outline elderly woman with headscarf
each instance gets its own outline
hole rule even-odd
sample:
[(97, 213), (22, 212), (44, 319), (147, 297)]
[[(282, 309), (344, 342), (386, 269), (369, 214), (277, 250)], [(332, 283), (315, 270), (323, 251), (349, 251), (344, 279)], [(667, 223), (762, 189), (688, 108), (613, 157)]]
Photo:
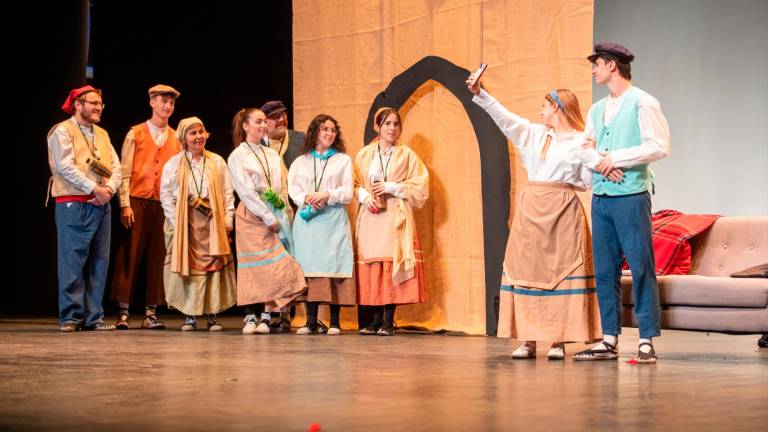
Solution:
[(234, 197), (226, 163), (222, 157), (205, 149), (208, 134), (201, 120), (195, 116), (181, 120), (176, 130), (177, 138), (182, 144), (183, 150), (168, 161), (163, 170), (160, 193), (161, 202), (166, 218), (165, 230), (167, 252), (164, 269), (164, 278), (167, 307), (177, 309), (187, 316), (182, 331), (197, 329), (196, 315), (206, 315), (208, 331), (219, 331), (223, 328), (216, 318), (216, 314), (234, 305), (236, 300), (235, 270), (232, 253), (229, 243), (229, 234), (233, 228), (234, 208)]

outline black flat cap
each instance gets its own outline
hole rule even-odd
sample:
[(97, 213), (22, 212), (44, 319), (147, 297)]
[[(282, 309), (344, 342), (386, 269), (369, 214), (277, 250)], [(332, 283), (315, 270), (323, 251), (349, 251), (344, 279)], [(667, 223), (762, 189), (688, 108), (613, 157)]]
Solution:
[(275, 114), (287, 111), (287, 109), (283, 102), (278, 100), (273, 101), (269, 101), (264, 104), (260, 109), (264, 113), (267, 118)]
[(599, 43), (594, 46), (594, 53), (587, 57), (589, 61), (594, 63), (595, 59), (599, 57), (600, 54), (608, 54), (613, 56), (625, 63), (629, 63), (633, 61), (635, 57), (631, 51), (621, 44), (610, 42), (605, 42), (603, 43)]

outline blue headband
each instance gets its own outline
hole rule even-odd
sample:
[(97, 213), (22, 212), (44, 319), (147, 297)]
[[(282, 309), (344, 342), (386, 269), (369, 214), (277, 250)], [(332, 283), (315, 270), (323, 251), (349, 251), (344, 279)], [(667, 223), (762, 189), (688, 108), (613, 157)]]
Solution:
[(557, 93), (557, 90), (552, 90), (549, 94), (549, 95), (562, 111), (565, 111), (564, 105), (562, 101), (560, 99)]

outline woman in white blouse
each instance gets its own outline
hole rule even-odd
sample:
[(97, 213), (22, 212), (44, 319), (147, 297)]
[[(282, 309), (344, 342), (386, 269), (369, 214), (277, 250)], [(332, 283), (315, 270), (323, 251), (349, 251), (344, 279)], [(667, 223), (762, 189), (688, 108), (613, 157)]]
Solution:
[(171, 158), (164, 166), (161, 180), (160, 197), (166, 220), (165, 227), (167, 252), (164, 268), (164, 284), (167, 307), (178, 309), (187, 316), (182, 331), (188, 331), (197, 329), (196, 315), (207, 315), (207, 326), (210, 331), (222, 331), (222, 326), (216, 319), (216, 314), (235, 304), (235, 283), (234, 262), (229, 243), (229, 234), (233, 228), (234, 198), (225, 160), (220, 156), (204, 149), (208, 134), (201, 120), (195, 116), (180, 121), (176, 130), (177, 138), (182, 144), (183, 150)]
[[(251, 108), (241, 110), (233, 117), (233, 142), (236, 147), (227, 160), (234, 187), (241, 201), (236, 211), (237, 287), (237, 303), (247, 309), (243, 334), (270, 334), (270, 310), (279, 315), (279, 310), (293, 301), (305, 291), (306, 283), (301, 269), (293, 256), (293, 236), (291, 226), (291, 210), (287, 203), (286, 171), (281, 156), (274, 150), (268, 147), (265, 138), (267, 132), (266, 117), (261, 110)], [(256, 315), (257, 304), (264, 304), (265, 310), (258, 321)]]
[(357, 199), (360, 204), (356, 228), (358, 305), (372, 312), (373, 318), (369, 323), (360, 323), (360, 334), (390, 336), (395, 334), (394, 314), (398, 305), (421, 303), (427, 302), (427, 292), (425, 283), (422, 250), (415, 222), (414, 209), (422, 208), (429, 195), (429, 173), (423, 162), (416, 153), (400, 140), (402, 129), (400, 113), (395, 108), (383, 107), (374, 114), (374, 129), (378, 135), (372, 142), (362, 148), (355, 157)]
[(339, 316), (341, 306), (351, 306), (356, 304), (356, 293), (353, 275), (353, 250), (350, 224), (346, 206), (352, 201), (354, 183), (351, 157), (344, 153), (345, 145), (338, 122), (330, 115), (320, 114), (310, 122), (304, 144), (305, 153), (294, 160), (288, 174), (288, 190), (291, 198), (299, 209), (293, 227), (296, 257), (308, 281), (307, 304), (307, 323), (296, 332), (301, 335), (318, 333), (317, 315), (320, 304), (330, 304), (330, 324), (327, 335), (341, 335)]
[[(514, 359), (528, 359), (536, 357), (536, 341), (552, 342), (547, 357), (552, 360), (562, 360), (565, 355), (564, 342), (593, 342), (602, 337), (596, 293), (591, 248), (591, 237), (585, 213), (575, 191), (590, 188), (592, 173), (585, 162), (589, 154), (582, 146), (584, 142), (584, 122), (575, 93), (566, 89), (553, 90), (543, 98), (540, 115), (543, 124), (536, 124), (509, 111), (481, 88), (479, 81), (474, 84), (468, 79), (468, 88), (475, 95), (473, 101), (485, 110), (516, 147), (528, 173), (528, 181), (518, 199), (506, 249), (502, 277), (498, 330), (498, 337), (515, 337), (525, 342), (511, 354)], [(612, 180), (619, 181), (623, 173), (618, 169), (610, 175)]]

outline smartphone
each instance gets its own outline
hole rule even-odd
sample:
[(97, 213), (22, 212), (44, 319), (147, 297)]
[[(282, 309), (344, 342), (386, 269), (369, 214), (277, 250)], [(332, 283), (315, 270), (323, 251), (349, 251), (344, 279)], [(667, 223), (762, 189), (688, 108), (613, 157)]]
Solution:
[(485, 71), (487, 67), (487, 63), (481, 63), (477, 70), (471, 74), (469, 78), (470, 82), (470, 86), (475, 86), (475, 85), (480, 79)]

